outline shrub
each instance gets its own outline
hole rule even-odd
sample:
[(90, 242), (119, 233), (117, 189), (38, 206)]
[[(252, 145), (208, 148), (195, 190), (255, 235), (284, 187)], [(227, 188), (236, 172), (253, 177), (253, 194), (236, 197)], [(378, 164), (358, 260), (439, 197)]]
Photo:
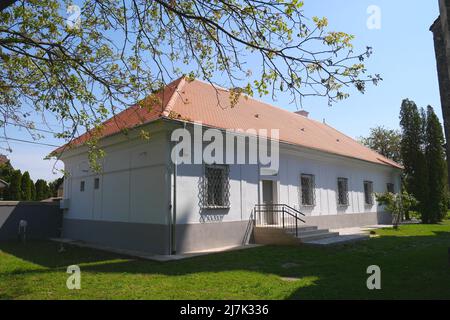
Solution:
[(388, 192), (383, 194), (376, 194), (376, 198), (379, 205), (384, 205), (386, 210), (390, 213), (395, 216), (399, 216), (399, 214), (402, 219), (405, 213), (411, 212), (410, 210), (418, 205), (418, 201), (410, 194), (405, 191), (401, 193), (396, 193), (396, 194)]

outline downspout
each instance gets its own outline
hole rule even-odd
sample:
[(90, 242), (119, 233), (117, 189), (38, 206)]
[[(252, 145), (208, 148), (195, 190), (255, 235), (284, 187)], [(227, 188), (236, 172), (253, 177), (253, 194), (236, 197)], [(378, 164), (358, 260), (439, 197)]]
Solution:
[[(177, 212), (177, 179), (178, 163), (178, 159), (172, 159), (172, 154), (171, 150), (173, 150), (177, 142), (173, 141), (173, 142), (168, 144), (172, 147), (169, 151), (169, 163), (172, 163), (172, 168), (171, 191), (171, 201), (170, 208), (171, 208), (169, 225), (170, 235), (170, 254), (172, 255), (176, 254), (177, 250), (176, 241), (177, 241), (176, 234)], [(186, 124), (184, 124), (183, 127), (186, 128)], [(170, 137), (168, 141), (171, 141)]]
[(173, 190), (172, 209), (171, 230), (171, 254), (176, 254), (176, 211), (177, 187), (177, 162), (173, 162)]

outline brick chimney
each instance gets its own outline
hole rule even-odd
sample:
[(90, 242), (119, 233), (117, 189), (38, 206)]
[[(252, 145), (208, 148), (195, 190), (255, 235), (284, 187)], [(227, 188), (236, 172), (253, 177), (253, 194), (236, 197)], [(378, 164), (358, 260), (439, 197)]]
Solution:
[(302, 116), (306, 117), (307, 118), (309, 114), (310, 113), (305, 110), (297, 110), (299, 111), (295, 111), (294, 113), (299, 115)]

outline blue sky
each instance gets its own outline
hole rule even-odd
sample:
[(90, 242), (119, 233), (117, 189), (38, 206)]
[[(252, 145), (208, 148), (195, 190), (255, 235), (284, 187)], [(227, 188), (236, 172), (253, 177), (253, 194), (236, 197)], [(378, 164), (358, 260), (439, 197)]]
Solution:
[[(391, 128), (398, 128), (398, 115), (402, 99), (407, 98), (414, 100), (421, 108), (431, 104), (441, 118), (439, 93), (432, 34), (428, 29), (438, 15), (438, 0), (427, 1), (385, 0), (305, 0), (305, 13), (308, 17), (317, 16), (328, 16), (330, 29), (349, 33), (355, 35), (355, 51), (370, 46), (374, 48), (374, 54), (366, 63), (369, 73), (380, 73), (384, 80), (376, 87), (370, 86), (364, 95), (355, 92), (347, 99), (329, 108), (326, 100), (313, 98), (304, 101), (304, 108), (310, 112), (310, 117), (320, 121), (324, 119), (328, 124), (353, 137), (366, 136), (370, 128), (381, 125)], [(54, 148), (17, 142), (10, 142), (13, 153), (6, 153), (15, 168), (29, 171), (33, 179), (43, 178), (49, 180), (57, 178), (61, 174), (52, 174), (55, 161), (42, 159)], [(381, 10), (381, 30), (369, 30), (366, 24), (368, 18), (367, 9), (371, 5), (377, 5)], [(290, 96), (279, 96), (275, 103), (269, 96), (261, 99), (265, 101), (289, 110), (295, 110), (297, 106), (289, 105)], [(29, 135), (23, 130), (8, 128), (8, 136), (30, 140)], [(40, 141), (52, 144), (61, 144), (49, 135)], [(49, 123), (52, 129), (58, 129), (57, 123)], [(62, 164), (56, 164), (57, 168), (62, 168)], [(257, 69), (258, 65), (251, 68)]]

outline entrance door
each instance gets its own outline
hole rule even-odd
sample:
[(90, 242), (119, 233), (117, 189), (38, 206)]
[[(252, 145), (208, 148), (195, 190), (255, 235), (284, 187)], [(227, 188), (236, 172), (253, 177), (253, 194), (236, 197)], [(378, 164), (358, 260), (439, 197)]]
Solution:
[(273, 181), (269, 180), (263, 180), (262, 183), (262, 189), (263, 193), (262, 197), (262, 201), (265, 206), (265, 219), (266, 223), (271, 225), (276, 224), (276, 219), (273, 205), (274, 203), (274, 186)]

